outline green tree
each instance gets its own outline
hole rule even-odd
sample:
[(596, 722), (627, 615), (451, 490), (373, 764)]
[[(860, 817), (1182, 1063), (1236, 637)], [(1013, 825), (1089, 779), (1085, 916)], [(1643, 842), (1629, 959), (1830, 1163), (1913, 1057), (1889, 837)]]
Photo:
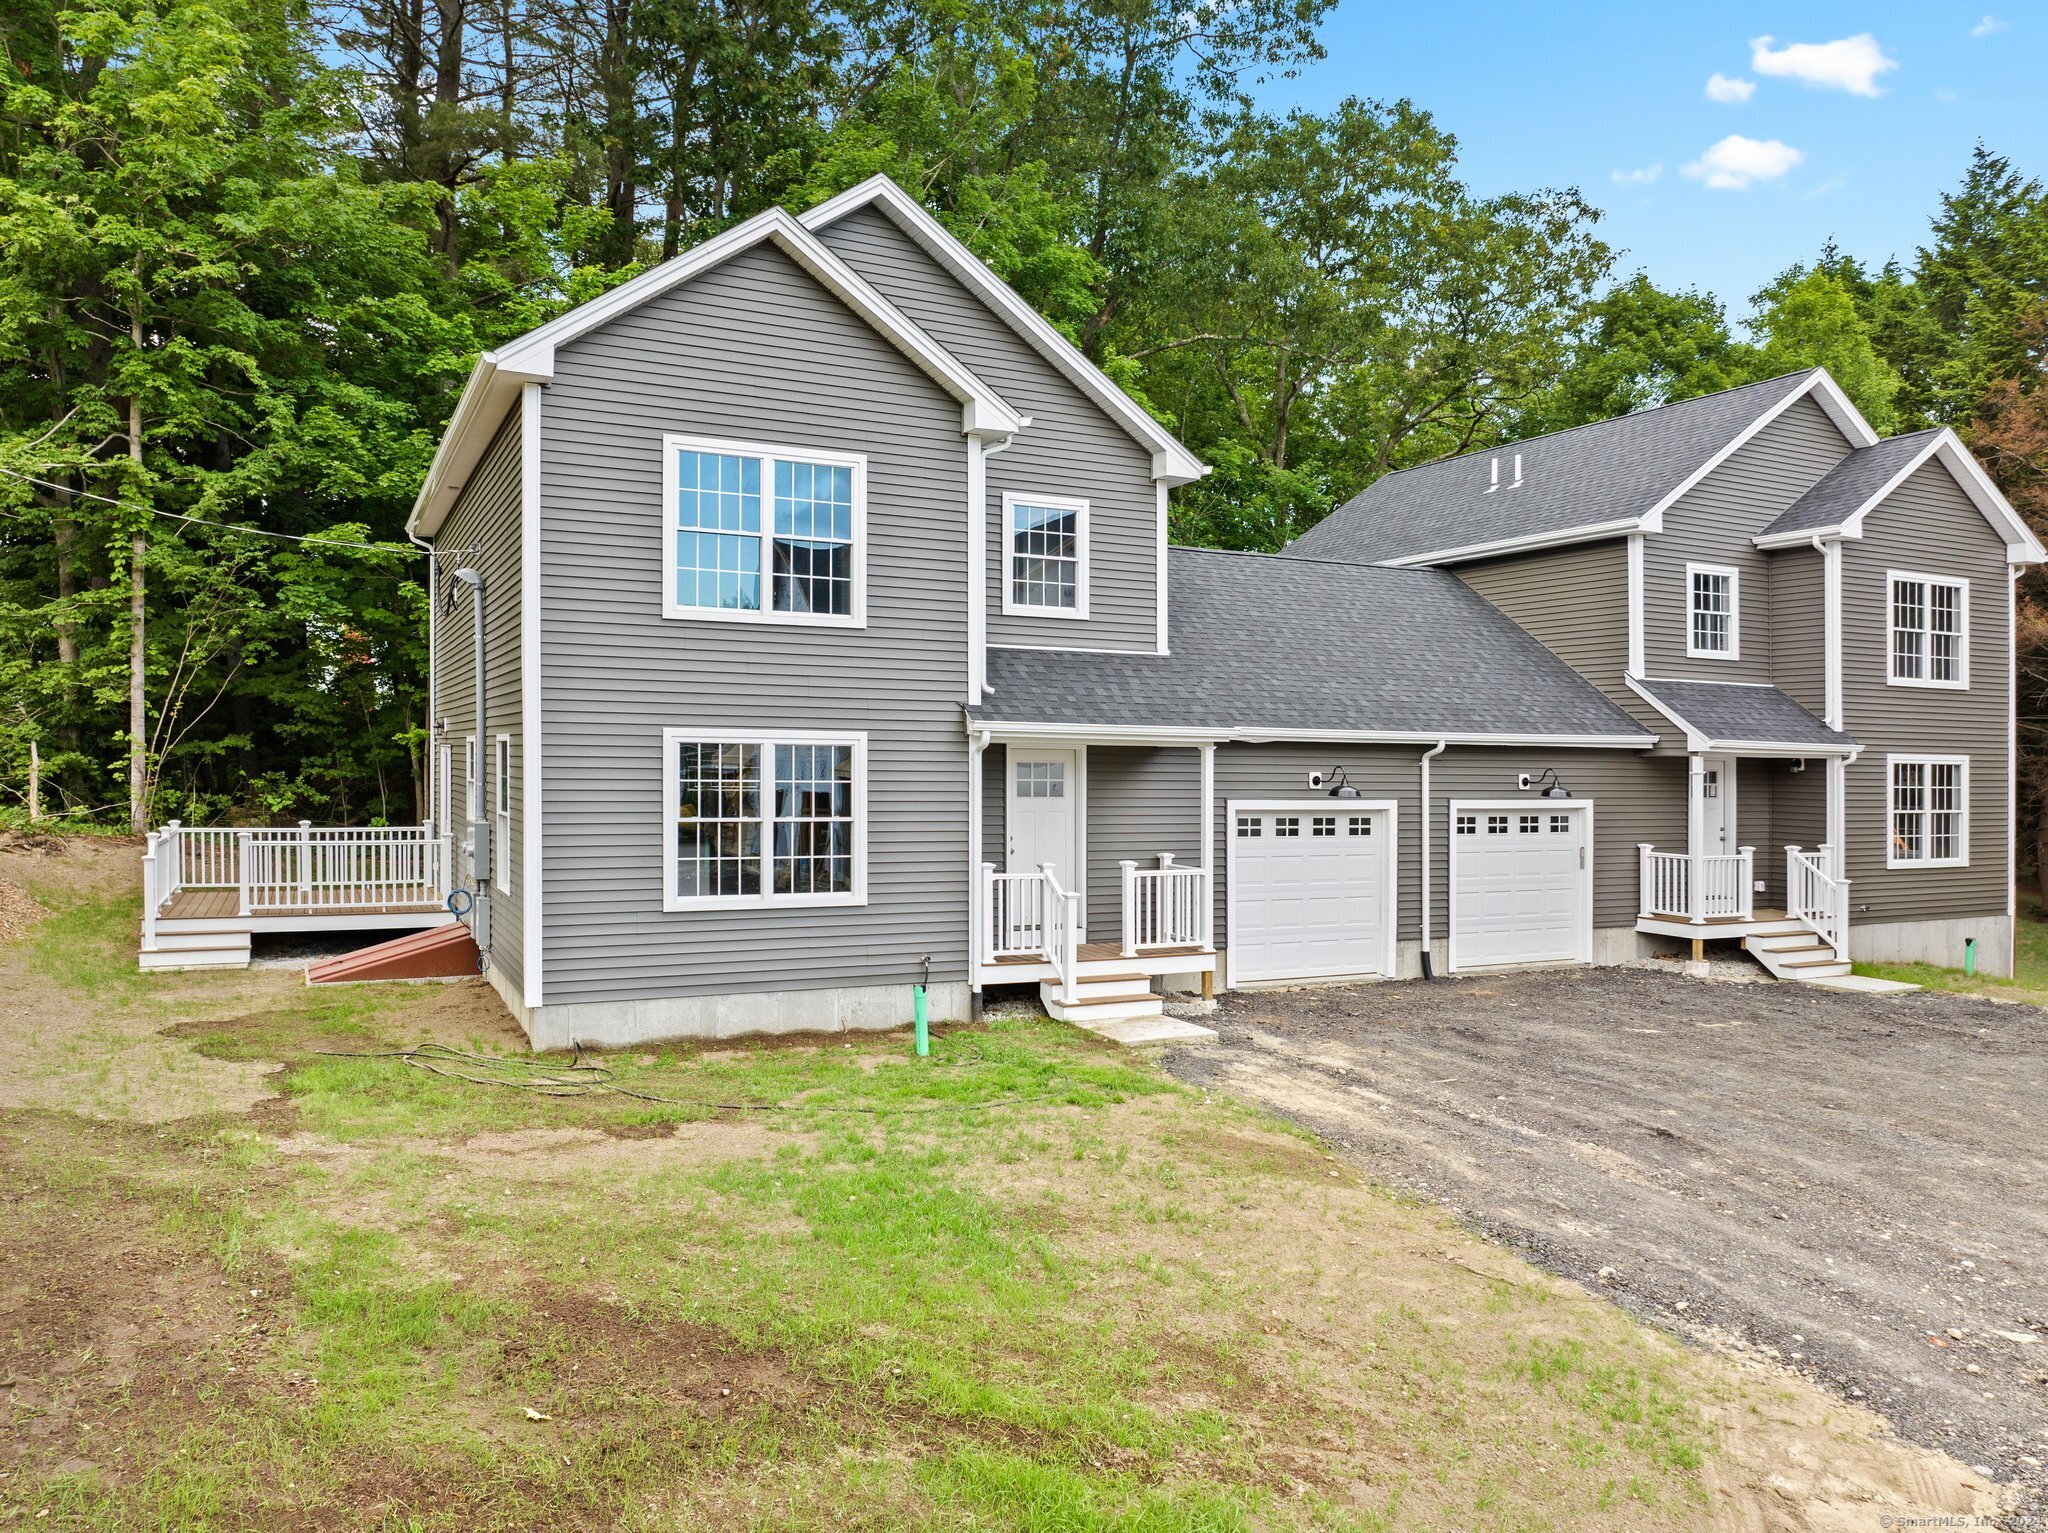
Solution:
[(1878, 352), (1870, 325), (1859, 311), (1851, 283), (1835, 269), (1799, 265), (1788, 270), (1753, 298), (1753, 314), (1746, 323), (1757, 341), (1756, 376), (1765, 377), (1818, 366), (1826, 369), (1880, 435), (1894, 434), (1901, 425), (1896, 399), (1904, 383), (1898, 371)]
[(1556, 387), (1526, 419), (1528, 432), (1563, 429), (1725, 389), (1748, 379), (1756, 364), (1749, 348), (1731, 336), (1721, 304), (1713, 296), (1696, 291), (1664, 292), (1641, 272), (1603, 294), (1590, 308), (1587, 324), (1574, 342), (1570, 360)]

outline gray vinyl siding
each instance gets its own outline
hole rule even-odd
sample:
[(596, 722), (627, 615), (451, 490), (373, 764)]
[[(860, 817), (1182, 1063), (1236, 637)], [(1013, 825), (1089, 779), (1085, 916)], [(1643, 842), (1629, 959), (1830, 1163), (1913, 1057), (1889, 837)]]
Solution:
[[(2009, 618), (2004, 544), (1939, 462), (1929, 462), (1866, 517), (1863, 539), (1843, 543), (1844, 699), (1847, 731), (1865, 747), (1862, 755), (1847, 771), (1846, 840), (1855, 920), (1878, 923), (2005, 912), (2008, 898), (2007, 827), (2011, 811), (2008, 777)], [(1889, 821), (1886, 754), (1888, 752), (1969, 756), (1970, 864), (1963, 869), (1886, 869)], [(1887, 683), (1889, 632), (1887, 572), (1893, 570), (1969, 580), (1969, 688), (1964, 691), (1892, 686)]]
[[(1795, 402), (1664, 513), (1663, 532), (1647, 536), (1645, 552), (1645, 662), (1647, 675), (1730, 681), (1772, 681), (1773, 597), (1771, 556), (1755, 549), (1751, 539), (1851, 451), (1849, 442), (1810, 395)], [(1739, 659), (1688, 658), (1685, 645), (1689, 608), (1686, 569), (1688, 562), (1734, 567), (1739, 573)]]
[[(495, 825), (494, 739), (501, 734), (511, 735), (511, 844), (493, 847), (506, 876), (507, 891), (491, 886), (491, 962), (517, 987), (524, 990), (522, 877), (523, 837), (522, 636), (521, 417), (517, 403), (472, 473), (435, 537), (438, 580), (443, 594), (463, 590), (452, 578), (457, 567), (474, 566), (484, 578), (486, 740), (479, 743), (479, 819)], [(468, 596), (443, 604), (435, 624), (436, 711), (451, 749), (450, 790), (457, 845), (468, 806), (464, 801), (463, 742), (475, 732), (474, 619)], [(474, 886), (459, 851), (452, 855), (456, 878)]]
[(1484, 562), (1453, 566), (1452, 572), (1599, 688), (1648, 732), (1669, 737), (1673, 726), (1623, 681), (1629, 660), (1627, 539), (1618, 538)]
[[(993, 644), (1076, 649), (1157, 649), (1160, 524), (1150, 453), (884, 213), (871, 206), (855, 211), (817, 232), (822, 241), (1033, 423), (987, 463), (988, 641)], [(1084, 498), (1089, 504), (1089, 616), (1086, 620), (1004, 614), (1001, 609), (1005, 575), (1002, 499), (1005, 492)]]
[(1824, 616), (1824, 560), (1818, 549), (1804, 548), (1776, 551), (1768, 556), (1771, 681), (1817, 716), (1825, 716), (1826, 646)]
[[(966, 673), (966, 454), (958, 403), (772, 246), (759, 246), (563, 347), (547, 397), (541, 471), (544, 628), (546, 1003), (553, 1004), (913, 983), (928, 953), (935, 983), (964, 979), (967, 947), (967, 753), (960, 712)], [(866, 906), (663, 911), (661, 733), (664, 727), (772, 732), (777, 729), (864, 731), (868, 737)], [(865, 629), (663, 618), (670, 541), (663, 525), (661, 436), (670, 432), (868, 455)]]
[[(1801, 771), (1793, 760), (1741, 760), (1738, 764), (1739, 793), (1737, 823), (1739, 842), (1755, 848), (1757, 877), (1764, 881), (1767, 889), (1756, 897), (1759, 908), (1783, 909), (1786, 896), (1785, 847), (1792, 844), (1810, 852), (1825, 841), (1827, 768), (1823, 759), (1810, 757)], [(1751, 807), (1760, 799), (1764, 808)]]
[(1091, 746), (1087, 750), (1088, 771), (1086, 856), (1088, 884), (1087, 926), (1090, 940), (1116, 940), (1122, 932), (1121, 861), (1129, 859), (1142, 868), (1158, 868), (1160, 853), (1171, 853), (1181, 865), (1194, 866), (1201, 862), (1201, 806), (1199, 750), (1191, 747), (1170, 748)]

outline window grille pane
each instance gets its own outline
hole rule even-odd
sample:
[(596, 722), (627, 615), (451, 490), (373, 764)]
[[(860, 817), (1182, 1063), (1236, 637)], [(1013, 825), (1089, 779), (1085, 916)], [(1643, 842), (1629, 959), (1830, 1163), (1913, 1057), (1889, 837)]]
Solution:
[(852, 610), (853, 549), (850, 543), (801, 542), (778, 538), (773, 541), (773, 608), (781, 612), (850, 615)]
[(1896, 679), (1913, 680), (1925, 679), (1926, 586), (1920, 581), (1894, 580), (1892, 587), (1892, 653), (1893, 675)]
[(1509, 817), (1505, 815), (1488, 815), (1487, 820), (1487, 835), (1506, 835), (1509, 827)]
[(1930, 583), (1927, 587), (1928, 644), (1927, 679), (1946, 682), (1961, 681), (1962, 627), (1962, 587), (1950, 584)]
[(759, 610), (760, 556), (757, 536), (760, 526), (760, 467), (758, 459), (684, 450), (677, 453), (675, 468), (677, 512), (675, 532), (676, 600), (677, 606), (743, 610)]
[(760, 894), (761, 785), (758, 745), (686, 741), (679, 747), (678, 893), (684, 897)]
[(1262, 834), (1262, 823), (1258, 818), (1250, 816), (1238, 816), (1236, 823), (1237, 835), (1242, 838), (1259, 838)]
[(773, 462), (774, 492), (771, 602), (774, 611), (846, 616), (852, 613), (853, 545), (853, 491), (851, 467), (778, 459)]
[(1348, 820), (1348, 834), (1354, 836), (1368, 836), (1372, 834), (1373, 821), (1371, 816), (1350, 816)]
[(1519, 816), (1518, 830), (1523, 834), (1538, 834), (1541, 827), (1541, 816), (1531, 814)]
[(1050, 761), (1019, 761), (1016, 766), (1016, 790), (1018, 798), (1064, 798), (1064, 762)]
[(1312, 835), (1318, 837), (1334, 837), (1337, 833), (1337, 820), (1335, 816), (1317, 816), (1312, 818)]
[(1893, 766), (1892, 798), (1893, 853), (1895, 858), (1903, 860), (1921, 860), (1926, 856), (1923, 832), (1923, 822), (1926, 805), (1926, 764), (1919, 762), (1895, 762)]
[(1461, 814), (1456, 817), (1455, 830), (1457, 834), (1464, 835), (1477, 834), (1477, 816)]
[(1568, 834), (1571, 827), (1571, 816), (1563, 814), (1552, 814), (1550, 818), (1550, 831), (1554, 834)]
[(849, 745), (821, 745), (777, 745), (774, 750), (774, 802), (773, 891), (778, 894), (847, 894), (853, 889), (853, 748)]
[(1963, 857), (1962, 833), (1964, 800), (1962, 779), (1963, 770), (1959, 763), (1930, 763), (1927, 768), (1929, 809), (1926, 841), (1929, 857), (1936, 860), (1957, 859)]
[(1288, 816), (1277, 816), (1274, 821), (1276, 837), (1298, 837), (1300, 833), (1300, 822), (1298, 817)]
[(1012, 605), (1044, 607), (1072, 610), (1078, 606), (1079, 537), (1079, 514), (1075, 509), (1033, 506), (1020, 503), (1013, 505), (1011, 537)]

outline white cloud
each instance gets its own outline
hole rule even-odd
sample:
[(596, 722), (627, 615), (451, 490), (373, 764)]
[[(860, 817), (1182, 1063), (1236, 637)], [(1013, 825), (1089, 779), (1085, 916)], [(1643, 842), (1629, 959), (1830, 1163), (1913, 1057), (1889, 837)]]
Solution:
[(1642, 185), (1654, 182), (1660, 178), (1664, 167), (1660, 161), (1644, 167), (1628, 170), (1615, 170), (1610, 173), (1611, 180), (1620, 185)]
[(1970, 35), (1976, 38), (1982, 38), (2009, 29), (2009, 23), (1987, 13), (1976, 25), (1971, 28)]
[(1957, 104), (1961, 99), (1960, 94), (1949, 88), (1943, 87), (1935, 89), (1934, 96), (1937, 102), (1946, 105)]
[(1842, 174), (1825, 181), (1804, 194), (1805, 200), (1812, 200), (1826, 196), (1843, 188), (1848, 182), (1847, 174)]
[(1719, 103), (1730, 104), (1745, 103), (1750, 100), (1756, 90), (1756, 82), (1744, 79), (1728, 77), (1717, 72), (1710, 76), (1705, 87), (1706, 98)]
[(1843, 90), (1856, 95), (1875, 97), (1883, 93), (1875, 82), (1878, 75), (1898, 67), (1896, 61), (1885, 55), (1873, 35), (1867, 33), (1819, 44), (1796, 43), (1773, 49), (1774, 37), (1764, 36), (1752, 39), (1752, 68), (1759, 74), (1798, 79), (1809, 86)]
[(1712, 189), (1744, 190), (1757, 181), (1778, 179), (1804, 160), (1803, 152), (1775, 139), (1761, 141), (1737, 134), (1728, 136), (1708, 148), (1697, 162), (1684, 167), (1684, 174)]

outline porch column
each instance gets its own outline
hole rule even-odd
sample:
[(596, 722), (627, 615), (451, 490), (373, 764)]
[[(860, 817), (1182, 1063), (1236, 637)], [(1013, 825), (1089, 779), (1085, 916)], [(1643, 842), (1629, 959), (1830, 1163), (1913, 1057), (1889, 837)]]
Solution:
[(1829, 851), (1825, 869), (1838, 882), (1846, 877), (1846, 780), (1847, 760), (1840, 756), (1829, 756), (1826, 768), (1826, 841)]
[(1215, 746), (1211, 743), (1199, 746), (1201, 865), (1204, 871), (1204, 900), (1200, 920), (1203, 947), (1213, 949), (1215, 892), (1214, 883), (1214, 780)]
[(1703, 901), (1700, 896), (1700, 873), (1702, 852), (1705, 763), (1703, 754), (1694, 753), (1689, 756), (1687, 815), (1687, 872), (1686, 889), (1687, 913), (1694, 924), (1704, 923)]

